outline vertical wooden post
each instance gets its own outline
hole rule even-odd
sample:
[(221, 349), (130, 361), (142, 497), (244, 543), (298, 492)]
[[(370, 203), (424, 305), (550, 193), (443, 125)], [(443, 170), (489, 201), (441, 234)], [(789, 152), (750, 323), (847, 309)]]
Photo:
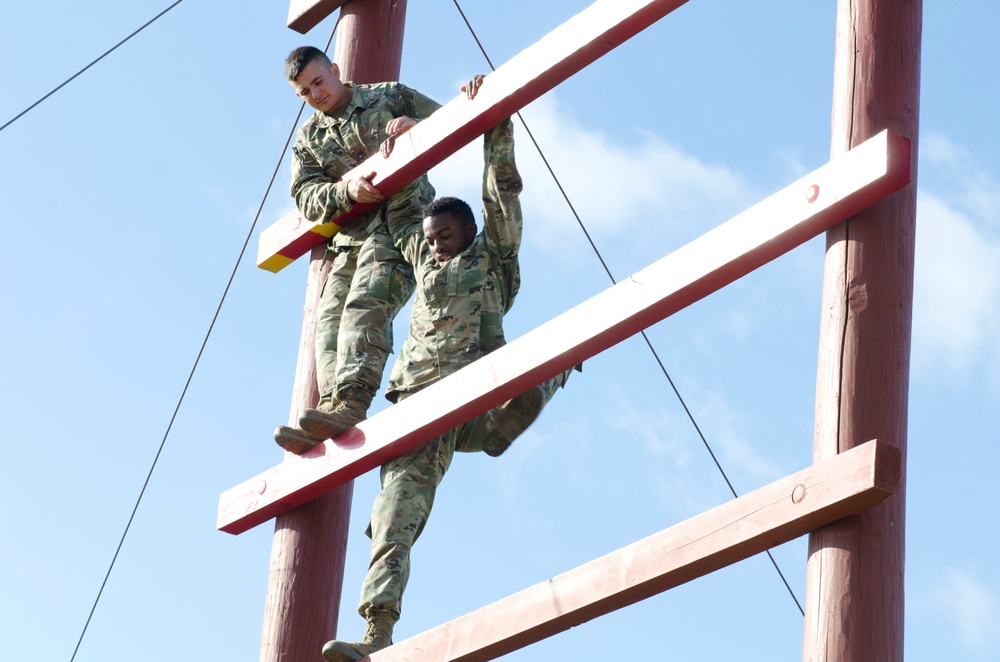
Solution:
[[(276, 518), (259, 662), (312, 662), (319, 658), (322, 645), (335, 636), (342, 589), (353, 485), (349, 483), (307, 504)], [(350, 0), (341, 9), (334, 59), (340, 67), (343, 79), (361, 83), (395, 80), (399, 78), (406, 7), (406, 0)], [(316, 383), (314, 345), (316, 324), (315, 307), (329, 266), (323, 264), (324, 245), (312, 250), (307, 283), (300, 348), (292, 399), (290, 419), (294, 423), (302, 409), (316, 405), (319, 396)]]
[(828, 232), (818, 368), (814, 460), (820, 461), (876, 437), (895, 445), (903, 452), (899, 492), (877, 507), (820, 529), (809, 536), (803, 659), (812, 662), (899, 662), (903, 661), (905, 469), (914, 246), (922, 0), (839, 0), (838, 9), (832, 123), (832, 153), (834, 157), (886, 128), (911, 138), (913, 175), (910, 185)]

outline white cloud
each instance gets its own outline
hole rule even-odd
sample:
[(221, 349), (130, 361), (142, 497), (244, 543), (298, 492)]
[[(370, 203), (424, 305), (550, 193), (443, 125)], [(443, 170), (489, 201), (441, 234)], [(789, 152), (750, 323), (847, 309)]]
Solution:
[(926, 186), (949, 203), (970, 216), (995, 227), (1000, 223), (1000, 189), (991, 174), (984, 171), (975, 160), (968, 148), (957, 144), (943, 134), (932, 133), (923, 137), (920, 144), (921, 180), (927, 180)]
[(779, 160), (784, 163), (790, 173), (796, 178), (800, 178), (805, 176), (813, 169), (806, 166), (803, 162), (801, 156), (801, 149), (797, 147), (793, 148), (784, 148), (778, 149), (776, 154)]
[(685, 469), (690, 463), (691, 459), (690, 453), (687, 449), (682, 434), (678, 434), (682, 427), (676, 417), (661, 408), (641, 409), (620, 391), (615, 394), (614, 405), (606, 414), (606, 421), (609, 426), (625, 433), (624, 437), (641, 443), (644, 452), (652, 458), (666, 460), (677, 470)]
[[(604, 132), (584, 125), (571, 109), (561, 108), (554, 94), (548, 94), (528, 106), (521, 113), (584, 225), (593, 234), (622, 233), (627, 226), (639, 230), (632, 239), (637, 246), (649, 242), (650, 233), (684, 227), (687, 234), (699, 234), (755, 201), (743, 179), (726, 168), (707, 165), (651, 134), (636, 136), (635, 144), (621, 144)], [(565, 248), (567, 240), (577, 244), (585, 241), (580, 232), (566, 232), (577, 223), (523, 127), (515, 120), (518, 164), (526, 184), (522, 200), (533, 231), (528, 240)], [(431, 179), (440, 194), (463, 196), (478, 201), (482, 170), (481, 141), (476, 141), (431, 171)]]
[(760, 483), (773, 481), (787, 473), (755, 450), (753, 446), (739, 431), (739, 414), (718, 395), (712, 395), (699, 406), (699, 417), (705, 420), (706, 435), (711, 435), (712, 443), (720, 449), (720, 460), (733, 481), (735, 472), (753, 479), (753, 486), (757, 487)]
[(974, 650), (983, 650), (1000, 644), (1000, 598), (972, 572), (950, 568), (945, 568), (943, 582), (934, 592), (932, 598), (933, 609), (957, 629), (965, 645)]
[[(572, 484), (590, 484), (601, 480), (600, 474), (594, 475), (588, 459), (593, 453), (591, 433), (594, 425), (584, 416), (578, 417), (571, 423), (560, 419), (558, 424), (546, 407), (536, 423), (518, 437), (515, 443), (503, 456), (503, 461), (497, 464), (496, 471), (508, 509), (513, 515), (520, 506), (524, 491), (523, 484), (531, 481), (529, 469), (533, 466), (559, 466), (561, 478)], [(573, 439), (573, 444), (562, 443), (568, 439)], [(567, 396), (558, 394), (559, 399)]]
[(1000, 266), (1000, 237), (992, 226), (1000, 206), (997, 183), (981, 172), (975, 172), (966, 152), (942, 137), (926, 141), (924, 148), (926, 179), (945, 186), (942, 192), (920, 190), (918, 197), (915, 277), (913, 362), (917, 369), (933, 370), (943, 365), (955, 372), (982, 365), (987, 371), (1000, 374)]
[[(732, 497), (713, 464), (694, 455), (704, 449), (700, 438), (693, 434), (691, 425), (686, 415), (654, 406), (646, 408), (619, 392), (614, 399), (615, 405), (604, 417), (609, 426), (622, 432), (622, 438), (638, 440), (649, 460), (650, 476), (657, 499), (665, 506), (685, 517), (700, 513)], [(744, 492), (782, 476), (784, 472), (757, 451), (739, 431), (739, 415), (718, 396), (708, 395), (698, 404), (689, 403), (697, 413), (698, 424), (731, 482), (753, 485)]]

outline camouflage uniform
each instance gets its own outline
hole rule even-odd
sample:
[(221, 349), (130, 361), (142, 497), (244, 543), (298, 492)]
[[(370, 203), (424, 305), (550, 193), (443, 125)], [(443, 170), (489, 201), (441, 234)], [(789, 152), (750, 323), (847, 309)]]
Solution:
[[(328, 399), (339, 391), (369, 405), (381, 382), (382, 373), (392, 346), (392, 320), (413, 292), (413, 273), (390, 237), (386, 222), (391, 220), (398, 226), (421, 225), (420, 210), (434, 198), (434, 191), (425, 174), (375, 209), (350, 223), (331, 239), (325, 259), (333, 259), (332, 269), (323, 286), (317, 310), (316, 355), (318, 389), (322, 399)], [(293, 151), (291, 192), (302, 215), (312, 221), (328, 221), (353, 207), (342, 176), (378, 151), (386, 137), (386, 124), (392, 119), (404, 115), (421, 121), (435, 111), (440, 104), (401, 84), (392, 82), (369, 85), (345, 83), (354, 90), (349, 104), (334, 117), (318, 111), (300, 128)]]
[(434, 260), (421, 227), (409, 226), (390, 218), (389, 228), (406, 260), (414, 266), (419, 284), (412, 309), (409, 333), (392, 371), (387, 396), (393, 402), (402, 393), (412, 393), (453, 373), (462, 367), (504, 345), (503, 317), (512, 305), (520, 286), (518, 253), (522, 234), (522, 215), (518, 197), (523, 186), (514, 161), (512, 123), (508, 120), (486, 133), (484, 146), (483, 227), (467, 249), (441, 266)]
[[(502, 319), (514, 301), (520, 282), (518, 255), (522, 230), (522, 218), (518, 196), (523, 186), (514, 161), (512, 125), (508, 119), (486, 134), (484, 153), (486, 164), (483, 186), (484, 228), (467, 249), (441, 266), (434, 259), (420, 229), (409, 228), (390, 219), (389, 225), (403, 254), (414, 265), (418, 287), (413, 306), (409, 333), (392, 373), (387, 397), (395, 403), (505, 344)], [(410, 548), (423, 529), (431, 511), (437, 487), (446, 472), (456, 451), (477, 452), (497, 410), (491, 410), (410, 452), (387, 462), (381, 469), (382, 490), (375, 501), (367, 534), (373, 539), (370, 569), (363, 585), (359, 612), (364, 616), (370, 608), (389, 611), (398, 618), (402, 596), (409, 574)], [(542, 385), (547, 399), (562, 383), (558, 377)]]

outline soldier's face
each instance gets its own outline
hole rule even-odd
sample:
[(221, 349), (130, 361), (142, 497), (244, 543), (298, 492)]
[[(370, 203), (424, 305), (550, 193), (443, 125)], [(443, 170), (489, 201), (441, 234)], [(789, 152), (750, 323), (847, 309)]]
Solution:
[(431, 249), (434, 260), (439, 264), (444, 264), (467, 248), (471, 243), (476, 233), (476, 224), (469, 225), (447, 212), (428, 217), (423, 220), (423, 231), (425, 239)]
[(339, 79), (339, 69), (335, 63), (328, 66), (322, 62), (314, 60), (304, 67), (296, 80), (290, 82), (297, 95), (313, 108), (326, 113), (330, 113), (340, 109), (349, 101), (350, 90)]

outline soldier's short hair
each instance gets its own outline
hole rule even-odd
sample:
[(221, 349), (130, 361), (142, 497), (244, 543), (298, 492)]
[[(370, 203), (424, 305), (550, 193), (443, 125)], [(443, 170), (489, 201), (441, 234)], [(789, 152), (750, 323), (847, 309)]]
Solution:
[(291, 82), (296, 81), (301, 74), (303, 69), (307, 67), (312, 61), (317, 61), (327, 66), (332, 64), (328, 56), (321, 50), (313, 46), (303, 46), (297, 48), (290, 53), (285, 62), (285, 75), (287, 80)]
[(443, 213), (449, 213), (459, 220), (464, 221), (466, 225), (473, 225), (477, 222), (475, 216), (470, 206), (463, 200), (450, 196), (436, 199), (425, 207), (422, 212), (422, 218), (428, 218)]

